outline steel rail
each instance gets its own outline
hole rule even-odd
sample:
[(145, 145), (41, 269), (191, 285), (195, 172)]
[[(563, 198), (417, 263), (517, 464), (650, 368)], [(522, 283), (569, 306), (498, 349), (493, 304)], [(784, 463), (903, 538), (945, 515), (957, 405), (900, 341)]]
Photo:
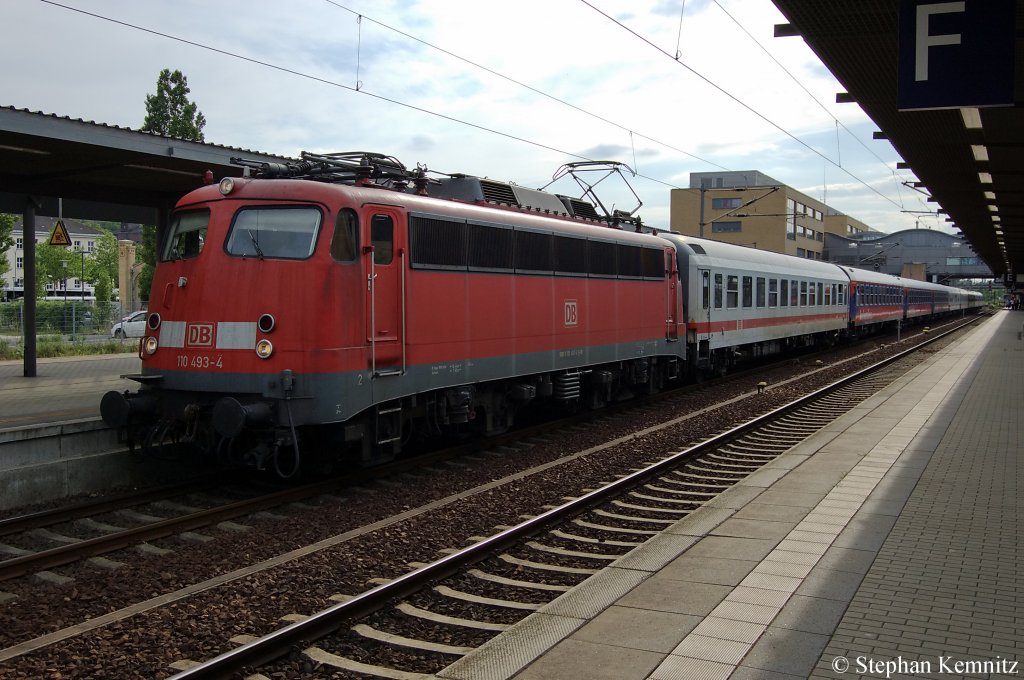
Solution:
[(33, 513), (8, 517), (0, 520), (0, 537), (14, 534), (37, 528), (74, 520), (82, 517), (102, 514), (137, 505), (141, 505), (185, 493), (189, 493), (209, 487), (217, 483), (206, 478), (185, 481), (170, 485), (79, 503), (73, 505), (48, 509)]
[(515, 526), (366, 592), (220, 655), (199, 665), (172, 676), (172, 680), (214, 680), (245, 672), (274, 661), (294, 650), (308, 646), (310, 642), (334, 633), (350, 620), (378, 611), (393, 600), (405, 597), (514, 545), (525, 538), (601, 504), (651, 477), (678, 466), (680, 462), (718, 447), (887, 366), (983, 318), (978, 316), (967, 323), (936, 335), (919, 344), (898, 353), (685, 450)]

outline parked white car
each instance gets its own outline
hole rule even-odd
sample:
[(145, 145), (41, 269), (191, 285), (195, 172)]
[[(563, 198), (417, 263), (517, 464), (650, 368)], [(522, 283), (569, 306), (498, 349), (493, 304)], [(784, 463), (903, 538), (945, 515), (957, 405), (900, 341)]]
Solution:
[(144, 335), (146, 324), (147, 310), (141, 310), (124, 317), (121, 321), (113, 325), (111, 331), (111, 336), (115, 338), (140, 337)]

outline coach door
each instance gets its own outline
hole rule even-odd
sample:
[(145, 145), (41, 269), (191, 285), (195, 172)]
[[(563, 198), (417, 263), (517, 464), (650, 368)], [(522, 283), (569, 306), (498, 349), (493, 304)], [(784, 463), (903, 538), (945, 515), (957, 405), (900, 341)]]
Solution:
[(666, 336), (669, 341), (674, 341), (678, 339), (679, 301), (679, 274), (674, 250), (669, 249), (664, 252), (665, 262), (665, 269), (668, 281), (666, 307)]
[(404, 230), (399, 228), (403, 222), (401, 212), (394, 208), (383, 206), (368, 206), (365, 220), (369, 225), (369, 239), (363, 241), (370, 243), (363, 250), (367, 282), (366, 325), (368, 342), (370, 346), (372, 375), (373, 379), (404, 374), (405, 370), (405, 292), (404, 277), (407, 252), (403, 238)]

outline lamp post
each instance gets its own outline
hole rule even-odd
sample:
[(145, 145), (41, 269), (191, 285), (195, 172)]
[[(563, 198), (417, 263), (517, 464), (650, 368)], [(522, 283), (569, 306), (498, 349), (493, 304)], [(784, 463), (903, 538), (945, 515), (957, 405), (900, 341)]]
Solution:
[(67, 328), (67, 274), (68, 263), (66, 259), (61, 260), (63, 271), (64, 308), (63, 313), (63, 323), (65, 332)]
[[(72, 251), (72, 253), (81, 255), (81, 274), (80, 283), (82, 308), (84, 306), (86, 294), (85, 287), (85, 259), (86, 251), (80, 248), (80, 249)], [(77, 319), (77, 310), (73, 310), (72, 323), (72, 339), (75, 339), (78, 324)]]

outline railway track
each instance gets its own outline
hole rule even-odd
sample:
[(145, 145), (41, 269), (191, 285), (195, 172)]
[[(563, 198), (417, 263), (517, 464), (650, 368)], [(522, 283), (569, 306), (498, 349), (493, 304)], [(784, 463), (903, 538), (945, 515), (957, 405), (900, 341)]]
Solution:
[(266, 674), (320, 668), (327, 672), (412, 680), (425, 680), (502, 631), (643, 545), (645, 540), (675, 523), (758, 470), (902, 374), (888, 367), (919, 347), (901, 353), (701, 443), (674, 454), (554, 508), (428, 564), (411, 564), (414, 570), (358, 595), (339, 593), (332, 598), (339, 604), (309, 616), (295, 614), (286, 626), (262, 637), (234, 637), (235, 649), (202, 663), (186, 659), (178, 661), (179, 679), (216, 678), (262, 669)]
[[(481, 446), (500, 447), (588, 422), (596, 418), (614, 418), (621, 413), (636, 410), (652, 403), (681, 398), (705, 388), (707, 384), (687, 386), (641, 399), (639, 403), (618, 404), (601, 411), (584, 413), (518, 430), (485, 442), (447, 448), (385, 466), (306, 485), (260, 493), (255, 490), (230, 494), (236, 497), (228, 501), (205, 500), (180, 502), (174, 499), (204, 488), (216, 496), (217, 481), (194, 480), (165, 487), (91, 501), (0, 520), (0, 582), (34, 573), (46, 573), (48, 578), (61, 582), (62, 576), (48, 574), (49, 570), (131, 547), (159, 553), (149, 542), (176, 535), (194, 535), (199, 530), (218, 525), (237, 528), (233, 520), (313, 498), (341, 492), (353, 486), (409, 472), (421, 466), (452, 460), (476, 452)], [(741, 380), (752, 372), (760, 373), (772, 369), (771, 364), (731, 375), (726, 380)], [(29, 538), (21, 546), (17, 545), (19, 534)], [(820, 354), (813, 354), (803, 359), (810, 361)], [(15, 545), (7, 544), (8, 537), (13, 537)], [(99, 559), (98, 564), (111, 564)]]

